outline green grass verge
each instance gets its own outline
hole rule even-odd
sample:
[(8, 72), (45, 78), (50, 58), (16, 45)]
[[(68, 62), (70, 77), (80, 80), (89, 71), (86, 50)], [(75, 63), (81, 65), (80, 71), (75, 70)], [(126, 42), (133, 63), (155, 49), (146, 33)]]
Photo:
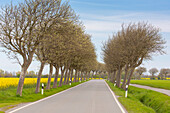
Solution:
[(128, 97), (126, 98), (124, 97), (125, 93), (125, 91), (119, 88), (113, 86), (113, 83), (107, 81), (107, 82), (110, 87), (114, 92), (116, 95), (121, 96), (118, 99), (121, 103), (126, 109), (129, 113), (170, 113), (170, 97), (161, 93), (150, 90), (148, 90), (131, 86), (129, 86), (128, 93)]
[(131, 80), (132, 85), (133, 84), (137, 84), (149, 86), (159, 88), (166, 89), (170, 90), (170, 80)]
[[(22, 96), (20, 96), (16, 95), (17, 87), (11, 87), (6, 89), (0, 90), (0, 113), (5, 113), (3, 112), (11, 108), (16, 106), (18, 104), (22, 103), (33, 102), (46, 97), (57, 93), (62, 91), (68, 89), (68, 88), (73, 87), (84, 82), (84, 81), (82, 82), (72, 83), (72, 85), (71, 86), (69, 85), (64, 85), (60, 87), (54, 88), (49, 89), (51, 90), (44, 90), (44, 95), (40, 95), (42, 94), (40, 93), (35, 94), (35, 85), (29, 86), (29, 87), (27, 86), (23, 88)], [(51, 88), (52, 86), (53, 82), (52, 84), (51, 82)]]

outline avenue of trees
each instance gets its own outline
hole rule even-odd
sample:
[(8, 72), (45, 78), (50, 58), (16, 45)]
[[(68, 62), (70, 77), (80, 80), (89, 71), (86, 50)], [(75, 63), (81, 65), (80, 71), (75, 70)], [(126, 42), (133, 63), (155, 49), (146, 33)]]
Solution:
[[(59, 87), (64, 84), (68, 84), (69, 80), (73, 80), (73, 82), (78, 82), (80, 77), (80, 80), (87, 79), (90, 77), (91, 72), (96, 75), (95, 73), (99, 71), (97, 67), (98, 63), (96, 59), (96, 55), (94, 46), (91, 41), (91, 36), (85, 32), (84, 26), (79, 20), (79, 18), (71, 7), (68, 2), (66, 2), (59, 0), (25, 0), (24, 2), (17, 5), (10, 4), (5, 6), (1, 9), (0, 18), (0, 43), (3, 48), (5, 53), (11, 58), (15, 59), (19, 63), (21, 67), (21, 71), (17, 91), (18, 95), (22, 96), (22, 92), (24, 83), (25, 76), (29, 67), (32, 62), (34, 57), (38, 60), (41, 64), (38, 74), (37, 80), (36, 93), (39, 93), (41, 75), (45, 64), (49, 64), (50, 70), (48, 78), (47, 89), (50, 89), (51, 79), (53, 71), (53, 66), (55, 69), (55, 75), (54, 79), (53, 88), (57, 88), (57, 79), (59, 75), (59, 69), (61, 72), (61, 78), (59, 83)], [(73, 78), (73, 71), (75, 73)]]
[[(143, 22), (138, 22), (140, 23), (131, 23), (127, 25), (123, 24), (121, 30), (119, 31), (110, 38), (107, 42), (103, 44), (103, 50), (102, 48), (103, 54), (103, 58), (106, 65), (106, 69), (109, 74), (109, 78), (108, 78), (111, 82), (115, 83), (115, 80), (117, 86), (122, 88), (125, 89), (125, 86), (129, 84), (133, 74), (136, 67), (140, 66), (144, 60), (149, 60), (151, 59), (153, 54), (164, 54), (164, 50), (163, 52), (165, 42), (162, 37), (160, 33), (160, 29), (157, 28), (147, 23)], [(121, 80), (122, 76), (121, 75), (123, 69), (125, 71), (125, 75), (123, 81), (121, 86)], [(141, 73), (146, 70), (145, 69), (141, 69), (144, 71), (140, 72)]]

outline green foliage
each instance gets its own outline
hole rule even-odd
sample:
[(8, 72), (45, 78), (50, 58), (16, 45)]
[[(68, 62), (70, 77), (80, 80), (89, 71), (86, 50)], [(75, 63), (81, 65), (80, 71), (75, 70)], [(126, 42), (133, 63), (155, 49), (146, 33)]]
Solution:
[(159, 88), (166, 89), (170, 90), (170, 80), (131, 80), (132, 85), (133, 84), (137, 84), (149, 86)]
[(20, 74), (17, 74), (18, 79), (20, 76)]
[(129, 86), (128, 93), (128, 98), (126, 98), (124, 97), (125, 91), (124, 91), (121, 89), (113, 86), (113, 83), (109, 82), (107, 82), (111, 88), (115, 93), (117, 95), (122, 97), (117, 98), (119, 99), (119, 100), (124, 106), (127, 110), (128, 112), (133, 113), (165, 113), (169, 113), (170, 111), (170, 97), (161, 93), (153, 91), (140, 88), (132, 87), (134, 86)]
[(155, 113), (155, 111), (151, 108), (147, 107), (139, 101), (134, 99), (122, 97), (120, 97), (119, 100), (126, 108), (129, 113)]
[(133, 96), (134, 97), (147, 106), (152, 108), (158, 113), (166, 113), (170, 112), (170, 97), (161, 93), (155, 91), (143, 89), (142, 88), (138, 88), (131, 86), (129, 88), (129, 94), (133, 94), (129, 96)]

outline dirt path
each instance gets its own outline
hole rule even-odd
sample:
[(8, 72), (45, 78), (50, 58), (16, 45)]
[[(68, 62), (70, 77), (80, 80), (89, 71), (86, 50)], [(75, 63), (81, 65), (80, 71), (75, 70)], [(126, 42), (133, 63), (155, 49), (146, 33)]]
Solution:
[(170, 90), (163, 89), (159, 88), (156, 88), (148, 86), (141, 85), (135, 84), (131, 84), (129, 85), (141, 88), (153, 90), (167, 95), (170, 96)]

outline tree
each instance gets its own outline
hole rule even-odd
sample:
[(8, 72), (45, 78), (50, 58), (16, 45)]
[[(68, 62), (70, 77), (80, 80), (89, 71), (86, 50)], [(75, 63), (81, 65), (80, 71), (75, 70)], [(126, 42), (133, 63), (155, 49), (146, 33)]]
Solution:
[(145, 67), (139, 67), (136, 69), (136, 73), (140, 74), (139, 75), (140, 80), (141, 79), (141, 75), (145, 72), (147, 71)]
[(163, 75), (165, 78), (166, 80), (166, 77), (169, 73), (170, 75), (170, 69), (166, 68), (168, 69), (164, 68), (163, 68), (160, 70), (160, 74), (158, 75), (161, 75), (161, 79), (163, 79)]
[(147, 23), (141, 22), (140, 22), (136, 24), (135, 23), (131, 23), (127, 25), (122, 24), (122, 29), (115, 34), (104, 44), (103, 49), (103, 53), (104, 57), (103, 58), (106, 64), (107, 65), (111, 65), (110, 67), (114, 69), (108, 69), (111, 70), (115, 70), (117, 71), (116, 80), (116, 85), (120, 88), (121, 72), (123, 68), (125, 71), (125, 76), (121, 87), (125, 90), (125, 86), (130, 84), (130, 81), (134, 71), (136, 67), (140, 66), (142, 64), (143, 60), (148, 60), (152, 58), (153, 53), (158, 53), (163, 54), (164, 52), (163, 50), (165, 42), (159, 33), (159, 29)]
[(29, 71), (28, 74), (30, 76), (35, 76), (35, 72), (33, 71)]
[[(62, 20), (67, 20), (72, 18), (74, 14), (72, 13), (72, 9), (70, 9), (70, 5), (66, 2), (63, 3), (61, 0), (31, 0), (25, 0), (25, 2), (18, 5), (13, 5), (13, 4), (5, 6), (2, 10), (2, 12), (0, 15), (0, 22), (1, 20), (0, 27), (1, 31), (0, 35), (1, 45), (8, 50), (6, 53), (13, 58), (15, 58), (21, 66), (21, 73), (19, 83), (18, 82), (17, 94), (22, 95), (22, 91), (24, 82), (25, 74), (32, 61), (35, 51), (40, 42), (44, 37), (44, 33), (48, 33), (50, 29), (52, 26), (57, 24)], [(18, 55), (23, 58), (22, 62), (23, 60), (22, 64), (19, 60)]]
[(0, 69), (0, 76), (4, 76), (4, 70)]
[(154, 68), (151, 68), (149, 71), (149, 72), (152, 76), (152, 79), (154, 79), (155, 74), (158, 73), (158, 69)]

